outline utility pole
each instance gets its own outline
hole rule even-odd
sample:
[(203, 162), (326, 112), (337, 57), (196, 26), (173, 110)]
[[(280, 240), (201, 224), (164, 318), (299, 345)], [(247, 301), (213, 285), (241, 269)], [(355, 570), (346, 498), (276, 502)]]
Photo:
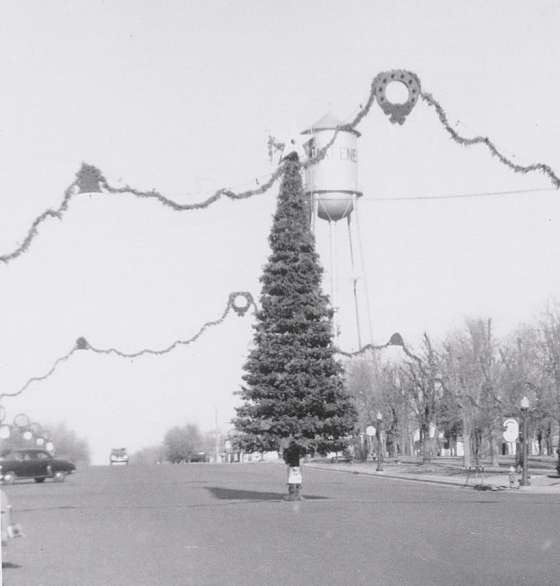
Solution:
[(525, 395), (522, 399), (520, 404), (521, 408), (523, 431), (522, 456), (522, 478), (520, 484), (522, 486), (530, 486), (530, 481), (528, 471), (529, 442), (528, 441), (528, 417), (529, 401)]

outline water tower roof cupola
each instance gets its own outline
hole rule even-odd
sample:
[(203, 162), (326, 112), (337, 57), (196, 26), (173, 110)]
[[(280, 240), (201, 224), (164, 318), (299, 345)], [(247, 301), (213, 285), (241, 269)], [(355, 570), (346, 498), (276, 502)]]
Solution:
[[(320, 131), (329, 130), (335, 130), (339, 127), (345, 125), (345, 123), (337, 118), (332, 112), (329, 112), (313, 124), (308, 129), (304, 130), (301, 134), (313, 134)], [(359, 132), (349, 127), (344, 129), (344, 131), (351, 132), (358, 136), (361, 136)]]

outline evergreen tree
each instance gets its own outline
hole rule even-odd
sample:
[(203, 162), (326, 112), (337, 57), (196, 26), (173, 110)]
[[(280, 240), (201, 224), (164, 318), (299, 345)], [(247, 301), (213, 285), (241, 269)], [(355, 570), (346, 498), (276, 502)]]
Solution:
[(284, 450), (285, 459), (291, 465), (298, 465), (300, 456), (306, 453), (324, 453), (344, 448), (344, 437), (351, 433), (356, 417), (354, 404), (343, 388), (342, 367), (334, 358), (332, 314), (327, 297), (320, 292), (322, 271), (315, 248), (314, 237), (310, 229), (310, 206), (303, 192), (299, 160), (292, 157), (286, 160), (277, 209), (269, 239), (272, 252), (262, 274), (261, 306), (254, 329), (254, 346), (244, 367), (244, 385), (239, 393), (244, 403), (238, 407), (234, 425), (241, 433), (242, 446), (251, 450)]

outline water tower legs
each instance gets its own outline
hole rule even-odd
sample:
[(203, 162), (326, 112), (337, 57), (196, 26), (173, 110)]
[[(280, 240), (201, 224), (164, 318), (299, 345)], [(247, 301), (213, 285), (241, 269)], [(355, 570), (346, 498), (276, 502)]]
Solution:
[(357, 335), (358, 349), (362, 347), (360, 316), (358, 300), (358, 294), (357, 290), (358, 276), (356, 271), (352, 238), (351, 219), (351, 213), (347, 217), (348, 239), (351, 265), (353, 293)]
[(333, 312), (333, 325), (335, 340), (338, 340), (339, 334), (339, 329), (336, 300), (336, 261), (335, 256), (336, 250), (335, 227), (335, 222), (328, 220), (329, 230), (329, 257), (330, 295), (330, 301)]

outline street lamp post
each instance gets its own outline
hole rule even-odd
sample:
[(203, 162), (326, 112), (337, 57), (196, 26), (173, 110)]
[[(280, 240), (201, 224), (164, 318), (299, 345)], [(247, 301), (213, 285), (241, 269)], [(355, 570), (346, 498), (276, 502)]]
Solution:
[(377, 451), (378, 451), (376, 471), (383, 471), (383, 450), (382, 431), (383, 418), (381, 412), (378, 411), (376, 417), (377, 425), (376, 429), (377, 441)]
[(528, 415), (529, 401), (525, 395), (520, 403), (523, 431), (522, 460), (522, 476), (520, 484), (522, 486), (529, 486), (530, 482), (528, 472), (528, 426)]

